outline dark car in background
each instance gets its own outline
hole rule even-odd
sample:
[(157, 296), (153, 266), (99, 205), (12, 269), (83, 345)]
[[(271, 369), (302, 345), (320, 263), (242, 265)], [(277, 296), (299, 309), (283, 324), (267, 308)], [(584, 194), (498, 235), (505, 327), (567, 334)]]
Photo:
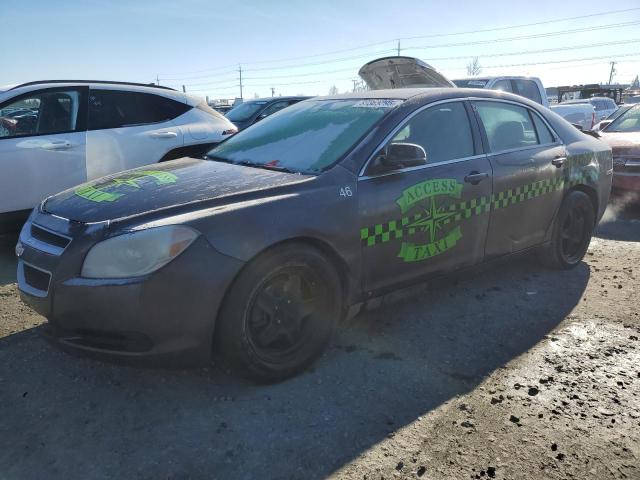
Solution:
[(228, 111), (225, 115), (240, 131), (261, 120), (287, 107), (306, 99), (311, 98), (306, 96), (291, 96), (287, 97), (280, 97), (262, 98), (245, 101)]
[(585, 135), (550, 110), (522, 97), (492, 90), (452, 88), (410, 89), (403, 88), (315, 98), (296, 104), (227, 139), (208, 153), (207, 159), (186, 158), (112, 175), (50, 197), (33, 210), (17, 244), (19, 289), (25, 302), (48, 319), (52, 337), (65, 347), (122, 358), (186, 357), (206, 361), (214, 351), (235, 368), (259, 380), (280, 380), (304, 369), (321, 354), (339, 321), (397, 288), (514, 253), (539, 251), (542, 260), (555, 268), (575, 268), (586, 253), (593, 230), (605, 210), (611, 187), (611, 149), (598, 139)]

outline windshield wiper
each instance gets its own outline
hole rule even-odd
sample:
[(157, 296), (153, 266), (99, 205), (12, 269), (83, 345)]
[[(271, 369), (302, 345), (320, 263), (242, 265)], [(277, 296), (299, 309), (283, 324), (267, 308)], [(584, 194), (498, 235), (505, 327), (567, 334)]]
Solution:
[(279, 171), (289, 173), (301, 173), (283, 166), (273, 165), (261, 164), (248, 161), (240, 161), (235, 164), (257, 168), (269, 170)]
[(219, 157), (215, 156), (205, 155), (205, 158), (209, 160), (215, 161), (223, 163), (235, 164), (237, 163), (229, 159), (223, 157)]

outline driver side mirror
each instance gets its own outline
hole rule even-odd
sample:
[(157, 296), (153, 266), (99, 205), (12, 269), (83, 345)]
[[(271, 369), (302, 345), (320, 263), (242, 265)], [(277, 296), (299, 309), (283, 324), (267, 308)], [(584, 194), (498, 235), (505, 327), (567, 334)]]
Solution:
[(427, 164), (427, 154), (423, 147), (417, 144), (409, 143), (399, 143), (390, 143), (385, 149), (381, 150), (375, 160), (374, 167), (377, 173), (396, 170)]

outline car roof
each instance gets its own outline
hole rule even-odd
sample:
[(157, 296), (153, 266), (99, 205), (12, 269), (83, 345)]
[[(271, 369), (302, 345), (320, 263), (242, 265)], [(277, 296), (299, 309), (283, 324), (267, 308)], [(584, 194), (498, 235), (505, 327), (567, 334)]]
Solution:
[(414, 99), (422, 101), (435, 101), (439, 100), (469, 97), (482, 98), (490, 98), (510, 100), (529, 105), (534, 105), (539, 107), (540, 105), (521, 96), (516, 95), (498, 90), (470, 88), (444, 87), (436, 88), (404, 88), (394, 89), (372, 90), (361, 92), (348, 93), (331, 96), (315, 97), (310, 100), (353, 99), (392, 99), (405, 100)]
[(91, 80), (45, 80), (20, 84), (0, 92), (2, 99), (11, 97), (37, 90), (46, 88), (67, 87), (87, 86), (91, 88), (100, 88), (124, 91), (151, 93), (173, 99), (182, 103), (186, 103), (194, 106), (201, 101), (198, 97), (193, 97), (168, 87), (160, 86), (153, 84), (146, 84), (129, 82)]

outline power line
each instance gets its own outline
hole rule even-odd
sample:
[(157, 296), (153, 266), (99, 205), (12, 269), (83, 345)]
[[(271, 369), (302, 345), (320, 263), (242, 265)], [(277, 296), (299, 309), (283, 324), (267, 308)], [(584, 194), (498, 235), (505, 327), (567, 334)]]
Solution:
[(560, 60), (540, 62), (524, 63), (512, 64), (498, 65), (482, 66), (482, 68), (505, 68), (509, 67), (530, 66), (544, 65), (553, 64), (568, 63), (572, 62), (592, 60), (611, 59), (623, 58), (640, 57), (640, 54), (636, 53), (630, 53), (626, 54), (621, 54), (600, 56), (588, 57), (578, 59), (574, 59)]
[(510, 41), (524, 40), (571, 34), (578, 33), (589, 32), (606, 29), (626, 27), (640, 24), (640, 20), (634, 21), (581, 28), (569, 30), (565, 30), (520, 36), (499, 38), (495, 39), (470, 41), (445, 44), (428, 45), (417, 47), (405, 47), (402, 49), (407, 50), (425, 48), (445, 48), (463, 46), (498, 43)]
[[(397, 38), (344, 49), (293, 57), (249, 62), (240, 62), (244, 65), (253, 65), (284, 62), (302, 59), (307, 59), (349, 52), (400, 41), (401, 40), (409, 40), (429, 38), (435, 38), (501, 31), (520, 28), (543, 25), (581, 19), (597, 17), (622, 13), (626, 13), (640, 10), (640, 6), (634, 8), (622, 9), (589, 14), (530, 23), (513, 25), (502, 27), (494, 27), (485, 29), (456, 32), (404, 37), (398, 37)], [(234, 64), (201, 70), (189, 71), (159, 74), (162, 76), (170, 76), (197, 73), (211, 72), (229, 68), (235, 68), (237, 64)], [(179, 80), (184, 78), (174, 78), (171, 80)]]
[[(402, 48), (405, 50), (414, 50), (444, 48), (463, 46), (497, 43), (528, 39), (541, 38), (602, 30), (613, 28), (620, 28), (640, 24), (640, 21), (626, 22), (574, 29), (511, 37), (485, 40), (423, 46), (407, 47)], [(299, 64), (294, 64), (283, 66), (252, 69), (245, 69), (245, 72), (270, 71), (321, 65), (335, 63), (350, 60), (359, 59), (375, 55), (395, 52), (396, 48), (387, 50), (358, 55), (324, 61)], [(169, 81), (208, 78), (220, 78), (216, 75), (206, 75), (202, 76), (165, 79)], [(439, 57), (431, 58), (431, 60), (455, 60), (467, 58), (469, 56), (462, 56), (460, 57)], [(305, 76), (314, 75), (314, 73), (305, 73), (307, 74), (289, 75), (280, 75), (281, 79), (296, 76)], [(257, 79), (264, 79), (268, 77), (253, 77)], [(335, 74), (341, 71), (336, 69)], [(542, 51), (539, 53), (546, 53)]]
[[(549, 53), (568, 50), (573, 50), (606, 46), (636, 43), (640, 42), (640, 38), (635, 39), (625, 40), (620, 41), (606, 42), (589, 44), (543, 49), (521, 51), (501, 53), (480, 55), (471, 55), (481, 58), (488, 58), (510, 56), (535, 54), (544, 53)], [(429, 57), (428, 61), (443, 61), (468, 59), (470, 55), (463, 55), (465, 56), (445, 57)]]

